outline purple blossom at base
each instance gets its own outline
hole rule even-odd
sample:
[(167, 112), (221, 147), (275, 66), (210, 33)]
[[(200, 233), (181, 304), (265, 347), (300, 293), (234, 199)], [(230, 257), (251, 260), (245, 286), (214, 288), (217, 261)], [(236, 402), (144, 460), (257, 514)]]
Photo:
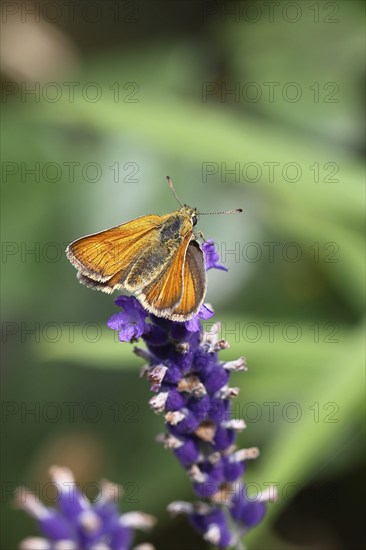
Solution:
[[(57, 489), (57, 497), (58, 509), (46, 507), (39, 500), (37, 496), (24, 488), (19, 488), (16, 497), (17, 506), (25, 510), (36, 519), (40, 530), (45, 537), (29, 537), (20, 542), (20, 550), (127, 550), (131, 549), (135, 528), (145, 530), (151, 528), (155, 522), (154, 517), (138, 512), (130, 512), (120, 516), (118, 509), (117, 502), (121, 492), (121, 488), (114, 484), (105, 481), (101, 483), (100, 491), (94, 503), (90, 502), (78, 489), (70, 469), (55, 466), (50, 469), (50, 475)], [(150, 544), (138, 545), (134, 550), (154, 550)]]

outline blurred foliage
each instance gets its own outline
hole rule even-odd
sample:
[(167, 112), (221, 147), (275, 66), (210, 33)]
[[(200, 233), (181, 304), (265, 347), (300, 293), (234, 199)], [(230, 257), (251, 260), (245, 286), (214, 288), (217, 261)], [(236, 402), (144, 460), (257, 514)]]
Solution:
[[(201, 218), (199, 228), (217, 243), (230, 273), (210, 272), (208, 298), (226, 329), (231, 348), (222, 355), (229, 360), (243, 354), (248, 358), (249, 372), (232, 378), (241, 391), (233, 412), (253, 414), (247, 403), (257, 404), (262, 412), (239, 438), (241, 446), (259, 445), (262, 457), (248, 466), (245, 478), (263, 488), (269, 483), (279, 484), (280, 502), (270, 507), (266, 521), (248, 536), (249, 548), (323, 548), (360, 547), (357, 497), (342, 480), (357, 471), (362, 460), (364, 332), (364, 258), (363, 237), (364, 195), (362, 92), (364, 51), (363, 4), (357, 1), (317, 2), (321, 19), (317, 24), (307, 2), (299, 2), (303, 17), (293, 24), (277, 16), (273, 23), (263, 16), (255, 23), (222, 14), (221, 8), (206, 18), (201, 15), (204, 4), (179, 4), (176, 13), (164, 3), (141, 3), (137, 23), (111, 24), (106, 13), (100, 25), (59, 26), (79, 49), (78, 68), (61, 76), (59, 82), (77, 81), (73, 102), (64, 92), (57, 102), (22, 100), (20, 93), (5, 100), (2, 110), (3, 163), (14, 163), (17, 173), (3, 176), (3, 285), (4, 355), (8, 365), (3, 370), (4, 417), (3, 482), (7, 504), (12, 487), (22, 482), (37, 490), (37, 483), (47, 483), (47, 468), (52, 462), (72, 466), (81, 485), (105, 477), (131, 487), (134, 498), (124, 500), (124, 509), (139, 509), (160, 516), (155, 542), (159, 548), (204, 548), (203, 542), (187, 529), (184, 520), (170, 520), (164, 508), (172, 500), (193, 498), (190, 484), (174, 458), (153, 441), (162, 428), (162, 419), (154, 416), (148, 408), (149, 388), (137, 377), (141, 364), (129, 345), (118, 344), (104, 323), (115, 310), (112, 298), (80, 286), (63, 253), (66, 244), (84, 234), (95, 232), (148, 212), (165, 213), (177, 207), (163, 178), (170, 174), (182, 199), (206, 212), (244, 206), (245, 216)], [(30, 521), (7, 507), (5, 518), (4, 548), (12, 548), (35, 529)], [(217, 174), (205, 176), (204, 162), (233, 169), (236, 164), (256, 163), (262, 170), (260, 178)], [(342, 516), (320, 517), (319, 498), (326, 483), (335, 484)], [(220, 95), (223, 85), (232, 88), (254, 82), (263, 94), (259, 101)], [(52, 167), (36, 182), (31, 174), (22, 178), (22, 169), (33, 167), (56, 163), (62, 173), (56, 181)], [(103, 90), (98, 102), (86, 101), (81, 89), (93, 81)], [(94, 183), (83, 177), (82, 168), (89, 162), (99, 163), (102, 175)], [(137, 85), (136, 104), (114, 100), (118, 81), (122, 95), (131, 92), (126, 83)], [(292, 183), (280, 170), (289, 162), (301, 166), (301, 180)], [(296, 102), (286, 101), (282, 94), (288, 83), (297, 83), (303, 96)], [(316, 502), (301, 514), (295, 506), (309, 487)], [(302, 254), (297, 262), (285, 258), (289, 243), (296, 243)], [(93, 422), (85, 412), (91, 403), (98, 403), (103, 414)], [(323, 22), (330, 4), (338, 7), (335, 24)], [(268, 101), (266, 82), (276, 82), (274, 101)], [(302, 492), (292, 499), (285, 491), (291, 484)], [(274, 182), (265, 167), (277, 162)], [(302, 413), (296, 422), (285, 420), (298, 409)], [(76, 403), (75, 418), (70, 418), (68, 403)], [(277, 243), (271, 260), (266, 243)], [(348, 525), (347, 538), (338, 526), (341, 520)], [(114, 164), (120, 165), (120, 181), (115, 181)], [(69, 163), (75, 163), (75, 178), (69, 178)], [(280, 523), (290, 517), (297, 530)], [(257, 262), (250, 259), (258, 246), (261, 254)], [(205, 97), (206, 83), (216, 92)], [(268, 402), (277, 404), (271, 419)], [(241, 256), (230, 253), (238, 244)], [(319, 182), (315, 176), (315, 162), (319, 168)], [(35, 415), (21, 413), (34, 407)], [(336, 102), (325, 101), (331, 92)]]

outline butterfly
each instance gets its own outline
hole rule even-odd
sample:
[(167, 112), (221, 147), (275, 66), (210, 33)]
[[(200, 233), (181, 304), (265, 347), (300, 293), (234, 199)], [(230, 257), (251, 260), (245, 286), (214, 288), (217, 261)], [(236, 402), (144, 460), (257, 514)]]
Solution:
[[(201, 246), (196, 237), (193, 230), (200, 214), (197, 209), (181, 203), (175, 192), (171, 179), (167, 177), (171, 189), (180, 205), (180, 209), (172, 213), (160, 216), (151, 214), (139, 217), (101, 232), (85, 236), (71, 243), (66, 250), (67, 257), (78, 271), (77, 276), (80, 282), (91, 288), (110, 293), (117, 289), (126, 290), (134, 294), (147, 311), (159, 317), (181, 322), (191, 319), (198, 311), (204, 300), (207, 286), (204, 256)], [(239, 209), (227, 213), (243, 211)]]

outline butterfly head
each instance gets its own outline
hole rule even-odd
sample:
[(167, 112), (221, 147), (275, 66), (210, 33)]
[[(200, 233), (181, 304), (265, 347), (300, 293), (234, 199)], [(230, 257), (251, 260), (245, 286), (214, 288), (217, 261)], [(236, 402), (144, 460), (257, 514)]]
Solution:
[(193, 227), (197, 224), (199, 216), (199, 212), (198, 212), (197, 208), (193, 208), (188, 206), (184, 204), (181, 208), (180, 211), (184, 216), (188, 217), (192, 224)]

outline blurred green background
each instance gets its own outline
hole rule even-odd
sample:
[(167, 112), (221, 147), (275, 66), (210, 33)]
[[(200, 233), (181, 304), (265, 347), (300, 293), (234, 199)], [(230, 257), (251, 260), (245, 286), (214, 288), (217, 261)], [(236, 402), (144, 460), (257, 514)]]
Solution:
[(232, 385), (242, 388), (232, 412), (247, 420), (247, 428), (239, 437), (239, 446), (259, 446), (261, 457), (248, 465), (245, 478), (255, 491), (274, 483), (279, 488), (279, 503), (270, 506), (266, 520), (246, 538), (249, 549), (321, 549), (362, 548), (364, 364), (364, 249), (363, 245), (364, 181), (363, 159), (364, 3), (350, 0), (331, 2), (134, 2), (7, 2), (2, 4), (2, 262), (3, 364), (2, 549), (14, 549), (22, 538), (37, 532), (33, 521), (12, 506), (13, 487), (24, 483), (47, 501), (47, 469), (52, 463), (71, 467), (82, 486), (105, 477), (126, 486), (122, 510), (140, 509), (158, 516), (158, 526), (148, 538), (160, 549), (206, 548), (205, 543), (187, 526), (185, 518), (169, 519), (165, 506), (172, 500), (194, 500), (189, 481), (172, 454), (154, 442), (164, 421), (150, 411), (148, 383), (138, 377), (142, 361), (133, 355), (131, 345), (117, 343), (104, 323), (116, 310), (112, 297), (80, 286), (63, 252), (67, 242), (147, 213), (166, 213), (178, 207), (164, 179), (169, 173), (182, 200), (205, 211), (244, 207), (245, 215), (202, 217), (198, 229), (218, 243), (221, 259), (230, 272), (210, 272), (207, 301), (212, 303), (231, 347), (221, 355), (227, 360), (246, 355), (250, 371), (233, 376)]

